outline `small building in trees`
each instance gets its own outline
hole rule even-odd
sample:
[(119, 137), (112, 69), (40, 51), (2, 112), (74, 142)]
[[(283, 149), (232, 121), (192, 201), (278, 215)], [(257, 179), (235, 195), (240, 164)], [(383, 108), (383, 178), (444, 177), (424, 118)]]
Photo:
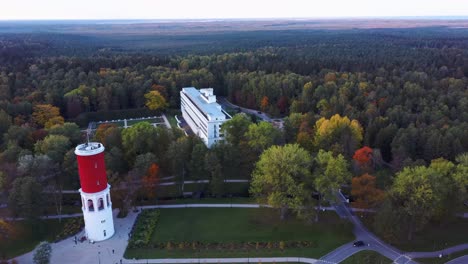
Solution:
[(221, 106), (216, 101), (216, 97), (213, 93), (213, 88), (206, 88), (198, 90), (194, 87), (185, 87), (180, 92), (182, 116), (194, 133), (201, 138), (208, 147), (210, 147), (217, 142), (223, 140), (224, 136), (220, 129), (222, 124), (231, 118), (229, 114), (223, 110)]

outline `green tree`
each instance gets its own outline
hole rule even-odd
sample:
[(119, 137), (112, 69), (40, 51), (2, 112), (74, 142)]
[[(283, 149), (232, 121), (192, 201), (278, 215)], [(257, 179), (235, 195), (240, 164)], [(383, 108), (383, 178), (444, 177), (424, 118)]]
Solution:
[(209, 173), (210, 179), (210, 190), (212, 194), (218, 197), (222, 196), (225, 192), (224, 179), (222, 172), (222, 166), (219, 159), (214, 151), (210, 151), (206, 154), (205, 159), (205, 167)]
[(408, 217), (408, 228), (407, 239), (412, 240), (414, 232), (423, 228), (434, 215), (436, 211), (436, 207), (434, 205), (437, 199), (433, 189), (429, 178), (427, 174), (427, 168), (421, 166), (410, 168), (405, 168), (396, 175), (391, 191), (391, 195), (394, 200), (393, 204), (401, 204), (397, 208)]
[(66, 136), (60, 135), (50, 135), (43, 139), (45, 140), (38, 141), (35, 145), (35, 150), (37, 153), (41, 153), (46, 155), (50, 157), (53, 161), (59, 163), (57, 164), (62, 164), (65, 155), (69, 150), (71, 146), (71, 142)]
[(12, 211), (15, 216), (20, 216), (24, 217), (28, 219), (33, 219), (37, 218), (40, 214), (42, 209), (43, 204), (42, 191), (42, 186), (32, 177), (22, 177), (14, 180), (10, 192), (8, 199), (8, 208)]
[[(2, 135), (6, 132), (7, 132), (9, 128), (12, 124), (12, 120), (11, 116), (7, 114), (4, 110), (0, 110), (0, 135)], [(2, 139), (1, 137), (0, 140)], [(0, 143), (2, 143), (1, 141)]]
[(67, 122), (61, 125), (55, 125), (48, 129), (49, 134), (52, 135), (61, 135), (66, 137), (69, 138), (72, 145), (76, 145), (80, 143), (81, 141), (81, 133), (80, 129), (77, 124)]
[[(72, 186), (77, 189), (79, 188), (79, 182), (78, 167), (75, 152), (74, 154), (74, 149), (70, 149), (64, 156), (64, 160), (62, 164), (62, 170), (64, 174), (63, 177), (64, 178), (63, 182), (64, 186)], [(106, 153), (107, 155), (107, 150)], [(107, 162), (106, 165), (107, 167)]]
[(151, 110), (161, 110), (167, 107), (167, 103), (165, 98), (161, 95), (159, 91), (151, 91), (144, 95), (144, 96), (146, 100), (146, 107)]
[(180, 190), (183, 194), (185, 183), (184, 185), (186, 175), (188, 168), (192, 151), (191, 140), (187, 137), (182, 137), (171, 143), (167, 152), (167, 156), (171, 163), (171, 171), (176, 178), (180, 185)]
[(205, 165), (205, 157), (208, 151), (208, 150), (204, 143), (200, 142), (195, 144), (192, 151), (189, 165), (189, 169), (191, 178), (195, 180), (199, 180), (204, 178), (208, 176), (209, 172), (206, 170)]
[(257, 124), (250, 124), (246, 133), (246, 137), (248, 141), (248, 145), (256, 152), (259, 154), (271, 146), (275, 144), (279, 143), (281, 135), (279, 131), (269, 122), (261, 122)]
[(237, 114), (232, 117), (233, 118), (223, 123), (222, 127), (221, 127), (223, 132), (225, 133), (225, 137), (227, 142), (233, 145), (238, 145), (243, 141), (245, 141), (245, 135), (248, 130), (249, 126), (252, 122), (248, 116), (242, 113), (241, 114)]
[[(346, 184), (350, 181), (352, 176), (348, 169), (348, 164), (344, 157), (340, 154), (336, 156), (330, 151), (320, 150), (315, 158), (315, 169), (313, 173), (314, 177), (314, 181), (313, 184), (315, 188), (320, 194), (319, 199), (319, 205), (318, 209), (320, 209), (321, 200), (326, 199), (330, 201), (334, 201), (335, 197), (336, 191), (340, 189), (342, 185)], [(318, 212), (316, 218), (318, 221)]]
[(288, 210), (291, 209), (300, 214), (307, 198), (309, 190), (307, 190), (304, 182), (308, 181), (311, 176), (310, 172), (311, 158), (307, 151), (301, 148), (296, 144), (288, 144), (284, 146), (273, 146), (264, 151), (256, 165), (252, 177), (250, 192), (253, 196), (264, 202), (266, 202), (273, 207), (280, 209), (280, 218), (284, 219)]
[(146, 153), (154, 151), (157, 146), (157, 142), (158, 134), (156, 129), (150, 123), (146, 122), (140, 122), (128, 128), (123, 130), (122, 133), (122, 138), (123, 148), (125, 152), (128, 161), (131, 165), (137, 155)]

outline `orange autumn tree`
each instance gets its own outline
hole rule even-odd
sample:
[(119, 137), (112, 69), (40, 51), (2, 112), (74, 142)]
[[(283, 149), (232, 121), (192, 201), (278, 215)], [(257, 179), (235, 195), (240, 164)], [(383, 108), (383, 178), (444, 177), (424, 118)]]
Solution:
[(375, 207), (383, 201), (385, 194), (383, 190), (377, 188), (376, 183), (376, 177), (366, 173), (358, 177), (354, 177), (352, 180), (352, 187), (351, 194), (355, 199), (353, 206), (364, 209), (371, 208)]
[(269, 105), (269, 98), (267, 96), (263, 96), (263, 98), (261, 100), (261, 110), (265, 112)]
[(41, 127), (49, 128), (55, 125), (60, 125), (64, 123), (64, 118), (60, 115), (60, 111), (59, 108), (49, 104), (39, 104), (34, 106), (34, 110), (32, 114), (32, 118), (35, 124), (36, 124)]
[(373, 150), (369, 147), (367, 146), (365, 146), (355, 151), (353, 158), (358, 164), (361, 168), (361, 169), (368, 168), (372, 165), (372, 156)]
[(154, 198), (156, 193), (154, 191), (157, 186), (159, 182), (159, 169), (160, 171), (158, 164), (154, 163), (152, 163), (147, 171), (146, 175), (142, 178), (142, 184), (145, 191), (149, 199), (153, 199)]

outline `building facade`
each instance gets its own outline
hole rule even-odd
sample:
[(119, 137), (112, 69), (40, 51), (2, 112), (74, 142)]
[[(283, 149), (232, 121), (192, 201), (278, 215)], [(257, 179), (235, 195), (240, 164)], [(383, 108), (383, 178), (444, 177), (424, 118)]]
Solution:
[(106, 170), (104, 158), (104, 146), (100, 143), (92, 142), (78, 145), (75, 149), (75, 153), (77, 157), (77, 161), (81, 187), (79, 190), (82, 202), (82, 208), (85, 226), (85, 232), (88, 239), (92, 241), (100, 241), (108, 239), (114, 234), (114, 230), (112, 210), (112, 204), (110, 194), (110, 186), (107, 181)]
[(181, 111), (184, 119), (190, 127), (192, 131), (204, 141), (205, 145), (209, 148), (214, 144), (225, 139), (220, 127), (223, 123), (232, 117), (222, 109), (220, 105), (216, 101), (216, 97), (213, 93), (213, 88), (207, 88), (198, 90), (193, 87), (185, 87), (180, 91), (181, 105)]

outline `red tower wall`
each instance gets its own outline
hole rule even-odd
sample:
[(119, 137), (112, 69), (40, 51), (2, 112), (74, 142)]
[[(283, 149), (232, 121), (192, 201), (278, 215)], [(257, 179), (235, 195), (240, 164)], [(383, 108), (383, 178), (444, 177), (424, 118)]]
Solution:
[(77, 155), (78, 168), (81, 186), (83, 192), (89, 193), (93, 193), (102, 191), (107, 188), (107, 181), (105, 163), (104, 156), (104, 152), (102, 152), (97, 154), (89, 156), (83, 156)]

